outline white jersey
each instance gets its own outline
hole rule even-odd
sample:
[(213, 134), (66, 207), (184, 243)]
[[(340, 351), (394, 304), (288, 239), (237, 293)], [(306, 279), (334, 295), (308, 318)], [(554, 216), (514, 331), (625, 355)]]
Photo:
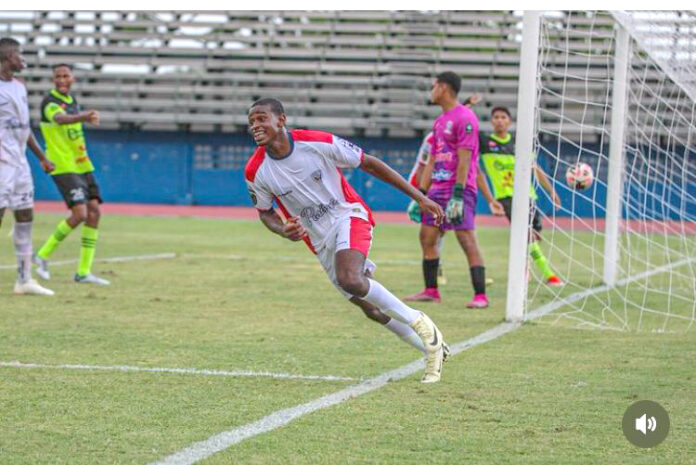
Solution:
[(359, 147), (330, 133), (304, 130), (294, 130), (289, 133), (291, 144), (290, 154), (278, 160), (265, 154), (265, 147), (259, 147), (246, 165), (245, 176), (252, 202), (257, 209), (265, 211), (272, 209), (274, 199), (286, 217), (297, 217), (308, 233), (307, 243), (315, 253), (322, 249), (328, 236), (335, 232), (340, 219), (351, 217), (361, 218), (374, 224), (369, 208), (346, 180), (340, 170), (342, 168), (356, 168), (361, 164), (364, 153)]
[(0, 163), (28, 169), (28, 163), (26, 157), (27, 140), (30, 134), (30, 122), (26, 86), (16, 79), (9, 81), (0, 80)]
[(416, 180), (416, 173), (420, 165), (421, 166), (425, 166), (429, 159), (431, 152), (433, 133), (429, 132), (424, 138), (418, 152), (416, 160), (410, 174), (409, 175), (408, 180), (410, 184), (417, 188), (420, 186), (417, 178)]

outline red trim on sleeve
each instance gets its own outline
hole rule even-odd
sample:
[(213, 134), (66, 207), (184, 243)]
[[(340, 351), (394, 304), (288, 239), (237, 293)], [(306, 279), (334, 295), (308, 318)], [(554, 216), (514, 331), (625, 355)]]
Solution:
[(293, 140), (297, 141), (318, 142), (329, 143), (329, 144), (333, 143), (333, 134), (327, 132), (310, 130), (292, 130), (291, 133)]
[(374, 227), (375, 223), (371, 210), (361, 197), (347, 181), (343, 175), (343, 174), (337, 167), (337, 170), (341, 180), (341, 185), (342, 189), (346, 202), (353, 203), (360, 203), (364, 207), (367, 212), (370, 224)]
[[(286, 220), (291, 217), (291, 216), (286, 208), (282, 203), (278, 197), (274, 196), (273, 197), (273, 198), (276, 202), (283, 215)], [(316, 255), (317, 254), (310, 240), (308, 235), (303, 238), (303, 239), (306, 244), (312, 253)]]
[(244, 171), (245, 179), (250, 182), (254, 182), (256, 174), (258, 170), (262, 164), (265, 158), (265, 147), (258, 147), (248, 161), (245, 167)]

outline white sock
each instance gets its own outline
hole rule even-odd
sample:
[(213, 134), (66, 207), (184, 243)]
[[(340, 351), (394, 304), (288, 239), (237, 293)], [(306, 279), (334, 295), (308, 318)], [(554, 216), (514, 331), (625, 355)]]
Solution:
[(18, 282), (25, 283), (31, 279), (31, 267), (32, 245), (31, 240), (32, 228), (33, 222), (18, 222), (14, 224), (13, 237), (14, 246), (17, 260)]
[(410, 324), (420, 317), (420, 312), (409, 307), (400, 300), (379, 283), (373, 279), (367, 278), (370, 285), (368, 293), (362, 299), (377, 307), (383, 312), (392, 318), (406, 324)]
[(422, 341), (415, 331), (410, 326), (392, 318), (384, 326), (398, 336), (403, 341), (425, 354), (426, 354), (426, 351)]

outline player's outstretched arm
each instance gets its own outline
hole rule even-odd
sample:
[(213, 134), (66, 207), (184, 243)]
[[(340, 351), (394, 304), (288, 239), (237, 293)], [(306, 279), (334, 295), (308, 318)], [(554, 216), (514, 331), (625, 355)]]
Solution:
[(296, 217), (289, 218), (284, 222), (282, 219), (272, 207), (271, 209), (264, 211), (259, 211), (259, 217), (263, 224), (271, 231), (279, 235), (292, 241), (298, 241), (303, 239), (307, 234), (304, 228)]
[(535, 174), (539, 182), (542, 186), (550, 195), (552, 199), (554, 205), (556, 209), (560, 209), (562, 206), (560, 198), (553, 187), (546, 174), (540, 166), (536, 165), (535, 167)]
[(408, 196), (417, 201), (422, 211), (431, 213), (435, 217), (438, 224), (444, 218), (444, 212), (440, 206), (428, 198), (419, 190), (414, 187), (409, 183), (398, 173), (381, 160), (369, 155), (364, 155), (360, 168), (371, 175), (395, 187), (408, 195)]
[(87, 122), (96, 126), (100, 125), (100, 119), (99, 112), (95, 110), (88, 110), (72, 115), (65, 113), (60, 113), (55, 115), (54, 120), (57, 124), (70, 124), (80, 122)]
[(39, 160), (44, 171), (49, 173), (55, 169), (55, 165), (49, 160), (46, 157), (43, 150), (38, 143), (31, 129), (29, 132), (29, 136), (27, 140), (27, 144), (31, 150), (36, 156)]
[(489, 186), (485, 176), (482, 169), (479, 169), (477, 175), (477, 185), (482, 193), (490, 209), (492, 214), (496, 216), (504, 216), (505, 213), (502, 204), (495, 199), (492, 194)]

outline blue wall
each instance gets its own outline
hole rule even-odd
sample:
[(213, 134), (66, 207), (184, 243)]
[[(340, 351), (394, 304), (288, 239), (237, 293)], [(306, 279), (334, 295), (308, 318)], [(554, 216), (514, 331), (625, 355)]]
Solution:
[[(244, 181), (243, 168), (254, 147), (253, 140), (246, 134), (147, 132), (133, 131), (89, 131), (87, 135), (89, 153), (94, 163), (104, 199), (108, 202), (159, 203), (170, 204), (251, 206)], [(572, 211), (579, 216), (602, 217), (606, 191), (602, 182), (595, 182), (590, 190), (579, 192), (568, 189), (563, 179), (564, 172), (553, 173), (549, 171), (551, 157), (544, 157), (543, 150), (538, 162), (554, 177), (555, 186), (567, 211), (556, 213), (563, 216)], [(350, 138), (367, 152), (380, 157), (405, 176), (410, 172), (421, 140), (409, 138)], [(407, 196), (360, 170), (346, 171), (346, 176), (356, 190), (374, 210), (404, 210), (408, 202)], [(668, 184), (651, 184), (630, 194), (640, 206), (647, 202), (670, 218), (682, 217), (686, 200), (667, 190)], [(598, 165), (596, 156), (578, 152), (577, 148), (567, 144), (556, 145), (551, 144), (545, 148), (551, 153), (564, 153), (563, 158), (573, 162), (579, 159), (592, 165), (599, 180), (606, 179), (606, 167)], [(59, 194), (49, 176), (41, 171), (33, 155), (28, 153), (34, 174), (37, 200), (60, 200)], [(543, 190), (536, 188), (540, 195), (539, 206), (544, 212), (551, 213), (551, 205)], [(478, 213), (488, 213), (488, 208), (479, 193)], [(692, 198), (696, 195), (696, 185), (692, 181), (686, 188)], [(625, 216), (634, 217), (640, 216), (640, 210), (625, 211)], [(664, 197), (671, 199), (668, 203), (661, 202)], [(657, 193), (654, 201), (650, 193)]]

